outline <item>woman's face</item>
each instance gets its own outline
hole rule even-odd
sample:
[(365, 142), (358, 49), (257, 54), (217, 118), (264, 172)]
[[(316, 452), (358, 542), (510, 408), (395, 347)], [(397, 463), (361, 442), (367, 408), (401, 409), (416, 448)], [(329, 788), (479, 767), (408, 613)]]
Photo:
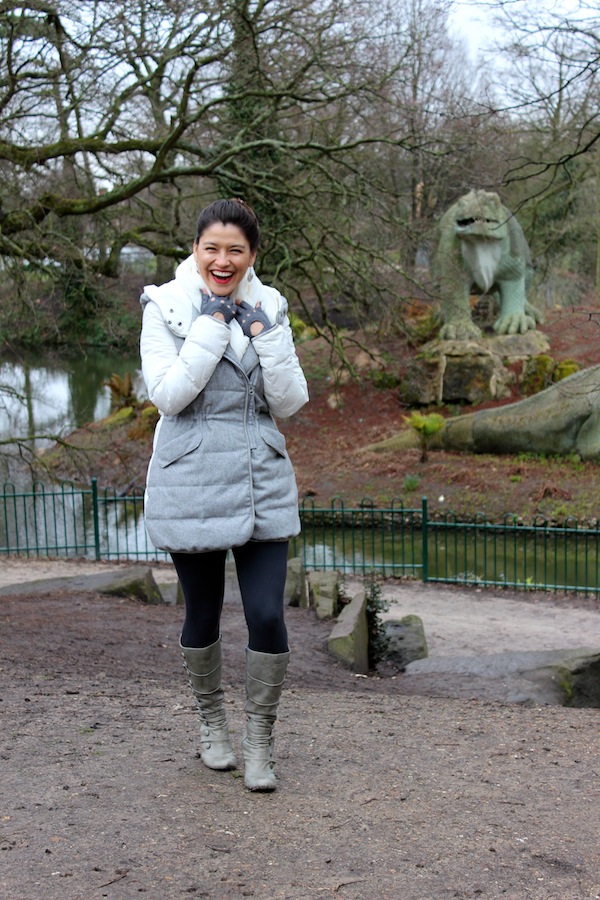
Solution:
[(256, 252), (251, 251), (249, 243), (243, 232), (238, 226), (231, 223), (225, 224), (216, 221), (205, 229), (193, 246), (193, 253), (199, 273), (211, 293), (220, 296), (230, 296), (242, 280), (248, 269), (255, 262)]

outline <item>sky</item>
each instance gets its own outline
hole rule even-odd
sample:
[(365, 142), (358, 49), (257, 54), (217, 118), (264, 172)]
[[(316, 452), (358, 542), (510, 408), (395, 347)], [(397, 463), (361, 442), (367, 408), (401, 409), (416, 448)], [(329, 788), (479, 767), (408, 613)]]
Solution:
[(490, 47), (496, 32), (491, 21), (491, 13), (484, 4), (470, 2), (457, 2), (450, 17), (451, 26), (457, 36), (462, 38), (466, 41), (470, 54), (475, 58), (479, 52)]
[[(476, 58), (479, 51), (492, 48), (498, 33), (498, 26), (493, 24), (493, 0), (488, 3), (483, 0), (456, 0), (450, 20), (454, 27), (456, 34), (465, 38), (471, 55)], [(590, 19), (599, 14), (594, 0), (531, 0), (511, 0), (512, 9), (526, 10), (534, 16), (537, 9), (541, 15), (546, 14), (550, 16), (567, 16), (573, 19)]]

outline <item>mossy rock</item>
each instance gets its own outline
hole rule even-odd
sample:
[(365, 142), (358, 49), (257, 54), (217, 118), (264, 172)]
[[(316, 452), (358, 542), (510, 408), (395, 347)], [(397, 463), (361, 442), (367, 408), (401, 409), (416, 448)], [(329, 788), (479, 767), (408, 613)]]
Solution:
[(159, 413), (157, 407), (152, 404), (143, 408), (130, 429), (128, 433), (128, 437), (133, 440), (142, 440), (154, 431), (159, 418)]
[(384, 370), (374, 370), (372, 376), (372, 380), (375, 387), (382, 390), (392, 389), (398, 387), (401, 383), (401, 378), (395, 373)]
[(539, 354), (528, 361), (523, 378), (521, 387), (523, 395), (528, 396), (536, 394), (543, 390), (551, 385), (554, 379), (554, 372), (556, 365), (555, 361), (548, 354)]
[(136, 418), (136, 411), (134, 407), (130, 406), (127, 406), (114, 412), (104, 419), (100, 424), (100, 426), (103, 430), (117, 427), (131, 421)]
[(417, 615), (411, 614), (398, 619), (390, 619), (385, 622), (385, 630), (388, 640), (386, 658), (403, 667), (417, 659), (427, 658), (428, 654), (428, 648), (422, 619)]
[(159, 416), (159, 411), (155, 405), (151, 404), (143, 408), (141, 412), (141, 416), (142, 420), (151, 422), (154, 426), (158, 420)]
[(564, 379), (580, 371), (581, 367), (577, 362), (571, 359), (567, 359), (559, 362), (556, 365), (553, 372), (552, 379), (555, 383)]

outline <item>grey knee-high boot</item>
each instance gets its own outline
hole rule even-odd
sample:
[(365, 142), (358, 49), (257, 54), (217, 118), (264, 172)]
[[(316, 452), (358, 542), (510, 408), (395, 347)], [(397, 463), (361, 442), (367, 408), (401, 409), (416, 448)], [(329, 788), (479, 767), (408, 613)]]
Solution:
[(211, 769), (224, 770), (236, 768), (236, 760), (230, 741), (223, 701), (224, 695), (221, 685), (221, 639), (206, 648), (186, 648), (180, 643), (185, 668), (189, 677), (189, 682), (195, 697), (200, 719), (200, 753), (203, 763)]
[(290, 653), (272, 654), (263, 653), (247, 649), (247, 675), (246, 680), (247, 700), (245, 706), (247, 718), (246, 731), (242, 743), (245, 769), (244, 776), (244, 785), (252, 791), (273, 791), (276, 787), (273, 753), (274, 742), (273, 729)]

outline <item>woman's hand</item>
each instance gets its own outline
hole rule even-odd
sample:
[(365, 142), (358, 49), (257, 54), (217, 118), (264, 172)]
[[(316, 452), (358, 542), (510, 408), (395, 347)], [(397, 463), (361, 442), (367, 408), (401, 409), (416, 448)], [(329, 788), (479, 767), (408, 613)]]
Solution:
[(263, 332), (273, 327), (267, 316), (262, 310), (260, 301), (259, 300), (254, 308), (244, 300), (235, 306), (235, 316), (245, 335), (250, 338), (254, 337)]
[(209, 315), (221, 320), (228, 324), (230, 323), (236, 314), (236, 306), (233, 300), (228, 296), (218, 296), (214, 295), (210, 296), (202, 290), (201, 295), (202, 299), (201, 308), (201, 314), (205, 315)]

